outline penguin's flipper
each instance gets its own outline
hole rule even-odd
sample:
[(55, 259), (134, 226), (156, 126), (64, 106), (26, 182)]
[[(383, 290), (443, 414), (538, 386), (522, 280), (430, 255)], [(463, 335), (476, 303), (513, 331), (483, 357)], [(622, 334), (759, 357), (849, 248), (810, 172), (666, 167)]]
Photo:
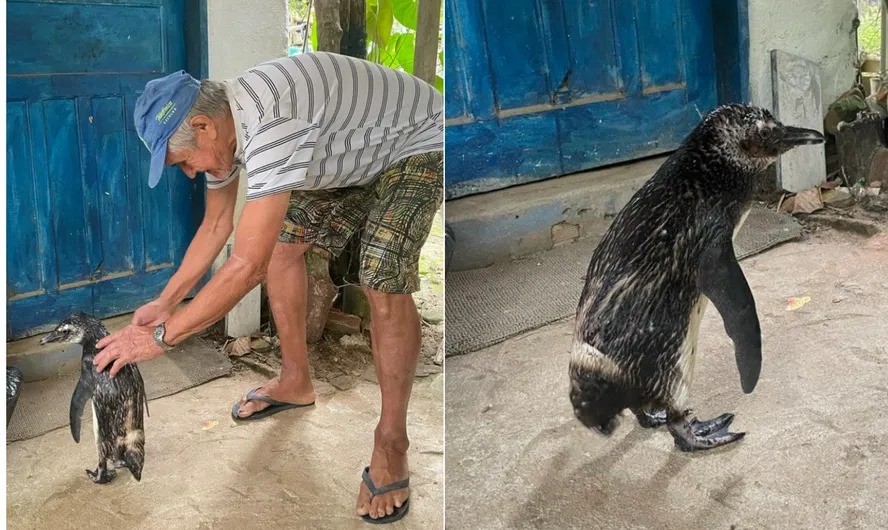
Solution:
[[(82, 374), (77, 384), (71, 399), (69, 417), (72, 436), (75, 442), (79, 443), (80, 439), (81, 423), (82, 414), (86, 404), (92, 397), (95, 389), (94, 382), (92, 378)], [(94, 417), (93, 421), (97, 421)]]
[(146, 415), (150, 417), (150, 414), (148, 408), (148, 402), (147, 393), (145, 389), (144, 382), (139, 369), (137, 365), (134, 363), (130, 366), (132, 366), (134, 372), (138, 387), (137, 388), (138, 395), (140, 395), (141, 399), (144, 403)]
[(713, 304), (721, 316), (727, 333), (734, 343), (736, 361), (744, 393), (751, 393), (757, 384), (761, 369), (761, 331), (753, 295), (735, 256), (729, 230), (726, 236), (721, 238), (704, 251), (701, 261), (698, 279), (698, 288)]

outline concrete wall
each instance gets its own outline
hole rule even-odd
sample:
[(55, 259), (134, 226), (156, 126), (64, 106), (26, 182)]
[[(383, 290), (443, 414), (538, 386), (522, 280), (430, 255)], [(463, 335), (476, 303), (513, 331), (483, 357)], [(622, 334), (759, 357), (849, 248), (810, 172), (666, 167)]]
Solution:
[[(208, 0), (207, 22), (208, 26), (208, 48), (209, 78), (219, 80), (234, 77), (258, 63), (287, 55), (287, 0)], [(232, 336), (243, 336), (255, 331), (259, 328), (260, 292), (258, 286), (231, 311), (226, 319), (226, 332)], [(235, 214), (236, 220), (242, 211), (246, 189), (246, 176), (241, 174), (239, 199)], [(228, 252), (224, 249), (214, 267), (220, 267), (227, 257)]]
[(849, 89), (854, 81), (856, 57), (856, 35), (852, 28), (856, 12), (855, 0), (799, 0), (793, 1), (749, 0), (750, 62), (750, 88), (752, 103), (772, 108), (770, 61), (770, 50), (779, 49), (818, 63), (821, 70), (823, 112), (840, 94)]
[(263, 61), (286, 55), (287, 47), (287, 0), (208, 0), (209, 76), (214, 79), (221, 79), (236, 76), (242, 71)]

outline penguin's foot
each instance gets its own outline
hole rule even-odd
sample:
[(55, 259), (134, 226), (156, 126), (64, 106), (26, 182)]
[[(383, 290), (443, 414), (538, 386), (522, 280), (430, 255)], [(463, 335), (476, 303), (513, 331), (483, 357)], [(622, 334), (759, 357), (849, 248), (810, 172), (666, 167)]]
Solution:
[(700, 421), (696, 418), (686, 419), (691, 411), (686, 411), (682, 416), (668, 422), (669, 431), (673, 435), (676, 447), (681, 451), (690, 452), (701, 450), (710, 449), (731, 443), (741, 439), (745, 436), (745, 432), (728, 432), (728, 428), (734, 418), (733, 414), (727, 413), (710, 420)]
[(642, 410), (633, 409), (632, 411), (635, 415), (639, 424), (643, 428), (656, 428), (665, 425), (667, 422), (667, 415), (665, 410), (660, 410), (652, 412), (652, 413)]
[(97, 484), (106, 484), (115, 478), (116, 474), (116, 470), (100, 467), (93, 471), (87, 469), (86, 472), (93, 482)]
[[(713, 419), (701, 421), (695, 418), (691, 420), (690, 425), (695, 436), (702, 437), (706, 437), (727, 429), (735, 417), (733, 413), (725, 413)], [(742, 438), (743, 433), (740, 433)]]

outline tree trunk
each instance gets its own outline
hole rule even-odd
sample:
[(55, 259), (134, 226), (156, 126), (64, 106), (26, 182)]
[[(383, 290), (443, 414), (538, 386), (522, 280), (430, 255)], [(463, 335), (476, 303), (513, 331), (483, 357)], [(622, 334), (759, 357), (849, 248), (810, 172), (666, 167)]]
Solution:
[(342, 4), (340, 7), (340, 18), (341, 26), (343, 31), (340, 46), (340, 52), (341, 54), (362, 59), (366, 59), (367, 49), (366, 16), (366, 4), (365, 0), (342, 0)]
[[(366, 7), (365, 0), (315, 0), (314, 10), (318, 36), (318, 51), (334, 52), (366, 59)], [(331, 263), (327, 253), (313, 247), (305, 256), (308, 281), (307, 343), (315, 343), (321, 339), (327, 322), (329, 313), (338, 292), (335, 281), (331, 276)], [(357, 268), (359, 252), (351, 250), (354, 245), (349, 245), (334, 265), (332, 273), (340, 281), (347, 273), (350, 264)]]
[[(340, 21), (340, 12), (342, 0), (315, 0), (315, 17), (317, 26), (318, 42), (318, 51), (323, 51), (336, 53), (340, 53), (340, 48), (343, 31)], [(344, 0), (346, 4), (349, 0)]]
[(314, 247), (304, 254), (308, 281), (306, 325), (306, 337), (308, 343), (316, 343), (321, 339), (328, 319), (329, 312), (332, 307), (338, 291), (330, 277), (329, 268), (329, 257), (327, 253)]
[(438, 41), (442, 0), (419, 0), (413, 74), (427, 83), (434, 85), (436, 74), (436, 68), (438, 52)]

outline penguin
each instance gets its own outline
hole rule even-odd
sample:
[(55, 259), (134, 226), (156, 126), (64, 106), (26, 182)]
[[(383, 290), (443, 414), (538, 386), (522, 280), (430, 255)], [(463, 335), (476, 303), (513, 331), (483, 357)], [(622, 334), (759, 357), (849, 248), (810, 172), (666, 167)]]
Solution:
[[(109, 333), (100, 320), (81, 312), (77, 312), (64, 319), (55, 329), (41, 340), (40, 344), (56, 342), (82, 345), (81, 374), (71, 399), (69, 414), (71, 433), (76, 444), (80, 442), (81, 419), (86, 402), (92, 398), (93, 426), (99, 460), (96, 471), (86, 470), (88, 476), (97, 484), (106, 484), (116, 477), (116, 469), (127, 467), (136, 480), (140, 482), (144, 459), (144, 443), (143, 412), (148, 413), (147, 398), (142, 377), (135, 363), (125, 365), (112, 380), (107, 370), (99, 373), (92, 362), (98, 351), (95, 344)], [(109, 460), (114, 467), (109, 469)]]
[(729, 412), (710, 420), (698, 420), (686, 406), (699, 348), (697, 342), (701, 320), (710, 301), (722, 317), (727, 335), (732, 339), (741, 388), (747, 395), (755, 389), (761, 370), (762, 349), (761, 332), (754, 298), (734, 253), (733, 240), (751, 208), (756, 178), (782, 154), (799, 146), (823, 143), (825, 137), (818, 131), (783, 125), (767, 109), (731, 103), (710, 111), (618, 214), (592, 254), (577, 309), (569, 365), (569, 395), (575, 416), (586, 427), (610, 436), (619, 423), (618, 417), (628, 408), (644, 429), (666, 425), (680, 451), (708, 450), (742, 439), (746, 433), (727, 430), (735, 415)]
[(7, 414), (6, 425), (8, 426), (15, 408), (23, 386), (23, 374), (19, 368), (12, 366), (7, 366), (6, 374), (7, 374), (6, 382)]

